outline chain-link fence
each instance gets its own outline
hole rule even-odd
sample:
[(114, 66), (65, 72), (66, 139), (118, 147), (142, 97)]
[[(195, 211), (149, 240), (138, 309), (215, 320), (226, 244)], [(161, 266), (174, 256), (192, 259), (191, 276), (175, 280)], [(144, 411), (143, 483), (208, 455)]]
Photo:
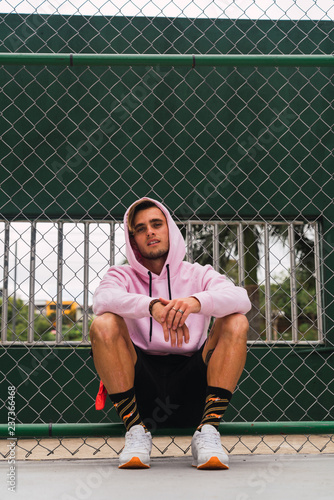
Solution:
[[(269, 1), (147, 2), (99, 3), (95, 0), (84, 4), (0, 2), (0, 52), (8, 54), (86, 54), (98, 56), (102, 54), (147, 54), (146, 64), (95, 65), (94, 61), (76, 66), (75, 55), (68, 62), (14, 60), (1, 66), (0, 266), (1, 270), (1, 422), (8, 424), (8, 387), (15, 387), (15, 424), (103, 423), (118, 420), (110, 407), (99, 413), (93, 408), (98, 379), (89, 352), (89, 326), (92, 319), (92, 294), (109, 266), (125, 262), (122, 215), (137, 197), (150, 196), (166, 204), (179, 224), (187, 244), (187, 260), (211, 265), (248, 290), (251, 302), (248, 363), (225, 419), (230, 422), (333, 421), (333, 268), (333, 68), (310, 61), (301, 67), (272, 63), (262, 66), (261, 55), (320, 55), (333, 54), (334, 8), (331, 1)], [(275, 438), (247, 436), (225, 438), (229, 452), (304, 451), (333, 451), (332, 435)], [(60, 450), (72, 456), (120, 451), (112, 438), (95, 441), (83, 436), (79, 443), (38, 439), (34, 444), (20, 439), (18, 448), (26, 459), (38, 448), (52, 457)], [(196, 55), (250, 55), (256, 58), (246, 65), (196, 62)], [(156, 451), (165, 453), (176, 448), (187, 454), (190, 446), (182, 438), (156, 437)], [(149, 60), (150, 55), (191, 55), (191, 65), (169, 65), (167, 59)]]

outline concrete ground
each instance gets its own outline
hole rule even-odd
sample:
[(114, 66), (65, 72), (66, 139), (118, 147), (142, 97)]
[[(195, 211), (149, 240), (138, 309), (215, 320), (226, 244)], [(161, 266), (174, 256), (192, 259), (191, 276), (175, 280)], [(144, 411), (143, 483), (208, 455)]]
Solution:
[(100, 500), (182, 500), (216, 499), (224, 500), (332, 500), (334, 489), (334, 454), (230, 455), (230, 469), (223, 471), (201, 471), (191, 466), (191, 457), (153, 457), (150, 470), (119, 470), (117, 458), (108, 459), (27, 461), (18, 460), (15, 464), (15, 493), (7, 490), (7, 480), (9, 469), (8, 461), (0, 461), (0, 500), (85, 500), (89, 499)]

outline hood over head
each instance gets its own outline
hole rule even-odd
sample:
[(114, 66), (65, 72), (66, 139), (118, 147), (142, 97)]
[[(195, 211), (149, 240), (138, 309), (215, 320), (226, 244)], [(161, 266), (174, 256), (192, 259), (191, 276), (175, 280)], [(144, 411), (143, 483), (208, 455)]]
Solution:
[(172, 277), (176, 273), (180, 263), (181, 263), (184, 258), (186, 250), (185, 243), (180, 230), (172, 218), (169, 212), (160, 202), (150, 198), (144, 197), (133, 203), (127, 210), (124, 216), (125, 239), (126, 243), (126, 253), (127, 259), (131, 267), (146, 280), (148, 277), (148, 270), (142, 263), (140, 253), (134, 250), (131, 244), (128, 225), (128, 215), (131, 208), (134, 204), (145, 201), (149, 201), (153, 203), (162, 211), (166, 218), (169, 232), (169, 250), (168, 255), (160, 276), (163, 277), (166, 272), (166, 266), (168, 265)]

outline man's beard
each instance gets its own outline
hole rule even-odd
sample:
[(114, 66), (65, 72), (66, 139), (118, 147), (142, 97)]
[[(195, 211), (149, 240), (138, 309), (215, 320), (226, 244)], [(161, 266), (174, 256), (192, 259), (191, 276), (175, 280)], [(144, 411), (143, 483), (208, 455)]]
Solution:
[(141, 253), (142, 257), (148, 260), (154, 260), (162, 257), (168, 254), (168, 248), (167, 250), (163, 249), (159, 250), (158, 249), (155, 253), (154, 249), (152, 252), (146, 253)]

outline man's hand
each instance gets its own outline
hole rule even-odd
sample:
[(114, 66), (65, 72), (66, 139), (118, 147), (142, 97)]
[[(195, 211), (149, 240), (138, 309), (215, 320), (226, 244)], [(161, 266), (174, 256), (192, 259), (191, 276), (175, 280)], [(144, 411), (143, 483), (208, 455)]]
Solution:
[(200, 301), (193, 297), (189, 297), (185, 298), (182, 298), (170, 300), (159, 298), (160, 302), (155, 303), (152, 309), (152, 316), (162, 326), (166, 343), (170, 338), (172, 347), (176, 346), (181, 347), (184, 339), (185, 343), (189, 343), (189, 330), (185, 322), (190, 313), (199, 313), (201, 306)]

